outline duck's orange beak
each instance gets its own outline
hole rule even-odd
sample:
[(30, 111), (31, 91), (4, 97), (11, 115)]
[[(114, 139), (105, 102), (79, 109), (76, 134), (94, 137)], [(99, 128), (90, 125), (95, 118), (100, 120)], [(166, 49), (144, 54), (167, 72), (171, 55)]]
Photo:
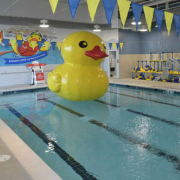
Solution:
[(33, 38), (29, 41), (38, 41), (38, 39), (34, 38)]
[(105, 53), (105, 52), (101, 50), (100, 46), (96, 46), (92, 49), (94, 50), (88, 51), (87, 52), (86, 50), (85, 55), (91, 57), (95, 60), (101, 59), (109, 56)]

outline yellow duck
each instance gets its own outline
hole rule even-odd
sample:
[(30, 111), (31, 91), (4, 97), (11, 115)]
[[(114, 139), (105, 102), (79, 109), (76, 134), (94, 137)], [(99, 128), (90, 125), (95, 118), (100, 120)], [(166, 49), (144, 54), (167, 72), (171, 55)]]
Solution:
[[(21, 55), (22, 56), (31, 56), (35, 54), (40, 50), (41, 51), (45, 51), (49, 50), (47, 48), (43, 46), (39, 49), (37, 42), (39, 42), (37, 41), (41, 42), (45, 40), (43, 39), (41, 34), (37, 32), (32, 32), (34, 33), (31, 33), (29, 37), (28, 36), (27, 41), (23, 41), (21, 48), (18, 47), (18, 45), (17, 43), (14, 47), (13, 45), (13, 51), (17, 54)], [(23, 40), (22, 34), (17, 34), (16, 36), (16, 40)], [(33, 43), (34, 41), (34, 45)]]
[(106, 51), (103, 42), (101, 38), (92, 33), (84, 31), (80, 31), (69, 35), (65, 39), (62, 44), (61, 49), (61, 53), (64, 60), (64, 64), (57, 66), (54, 71), (48, 74), (48, 86), (51, 91), (55, 92), (59, 96), (65, 99), (73, 101), (87, 101), (94, 100), (99, 98), (105, 94), (107, 90), (109, 85), (108, 78), (104, 70), (100, 66), (104, 59), (104, 58), (109, 56), (104, 52)]

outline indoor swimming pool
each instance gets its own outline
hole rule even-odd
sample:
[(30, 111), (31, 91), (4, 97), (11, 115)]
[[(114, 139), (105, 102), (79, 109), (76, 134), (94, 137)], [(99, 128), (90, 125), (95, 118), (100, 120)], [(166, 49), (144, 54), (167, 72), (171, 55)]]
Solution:
[(71, 102), (56, 96), (56, 95), (48, 90), (44, 90), (36, 92), (30, 92), (5, 95), (0, 97), (0, 117), (29, 147), (47, 164), (64, 180), (121, 180), (180, 180), (180, 174), (180, 96), (175, 94), (169, 94), (161, 92), (128, 88), (123, 87), (109, 86), (108, 92), (101, 98), (97, 100), (88, 102)]

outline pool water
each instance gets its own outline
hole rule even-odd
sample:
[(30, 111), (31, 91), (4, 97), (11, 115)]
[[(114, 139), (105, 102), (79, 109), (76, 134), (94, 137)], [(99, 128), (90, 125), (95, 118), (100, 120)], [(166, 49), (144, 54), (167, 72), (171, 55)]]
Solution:
[(107, 93), (99, 100), (87, 102), (71, 102), (58, 97), (53, 93), (48, 90), (39, 92), (23, 93), (1, 96), (0, 99), (0, 117), (29, 147), (53, 169), (63, 180), (121, 180), (180, 180), (180, 174), (180, 95), (168, 94), (160, 92), (145, 90), (138, 90), (129, 88), (110, 86)]

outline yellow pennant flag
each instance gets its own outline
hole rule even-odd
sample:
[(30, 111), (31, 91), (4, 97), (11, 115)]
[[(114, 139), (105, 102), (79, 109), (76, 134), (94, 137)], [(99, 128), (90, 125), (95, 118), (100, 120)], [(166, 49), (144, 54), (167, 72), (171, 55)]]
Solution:
[(62, 43), (60, 42), (58, 42), (56, 43), (59, 50), (60, 51)]
[(166, 25), (168, 32), (168, 37), (170, 34), (170, 32), (173, 19), (174, 14), (172, 13), (166, 12), (165, 10), (165, 17)]
[(152, 20), (153, 20), (154, 8), (149, 7), (145, 6), (143, 6), (144, 11), (145, 15), (146, 22), (149, 30), (149, 32), (151, 32)]
[(46, 41), (45, 43), (44, 41), (45, 46), (48, 51), (50, 43), (51, 42)]
[(108, 43), (104, 43), (105, 48), (107, 44)]
[(113, 45), (114, 50), (116, 50), (116, 43), (111, 44)]
[(1, 44), (2, 40), (0, 37), (0, 42)]
[(131, 2), (130, 1), (122, 0), (117, 0), (119, 8), (120, 13), (121, 21), (123, 25), (123, 29), (124, 28), (127, 17), (129, 10)]
[(37, 41), (31, 41), (31, 45), (33, 49), (33, 51), (38, 44), (37, 43)]
[(58, 0), (49, 0), (52, 10), (53, 14), (55, 13), (58, 2)]
[(11, 47), (12, 45), (13, 51), (16, 47), (16, 39), (10, 39)]
[(97, 9), (98, 5), (100, 1), (101, 0), (87, 0), (88, 9), (90, 14), (91, 20), (93, 23), (94, 19)]
[(120, 45), (121, 50), (122, 50), (124, 42), (121, 42)]

